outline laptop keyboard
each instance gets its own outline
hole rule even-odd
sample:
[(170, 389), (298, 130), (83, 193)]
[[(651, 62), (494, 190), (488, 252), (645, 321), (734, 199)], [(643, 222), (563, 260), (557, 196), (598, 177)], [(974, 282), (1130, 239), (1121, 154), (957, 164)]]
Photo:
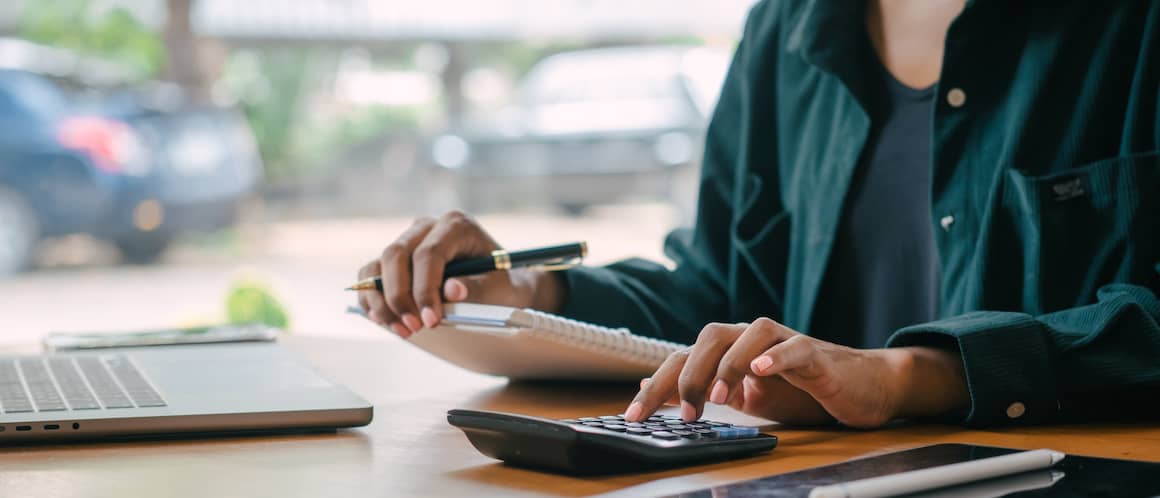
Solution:
[(0, 358), (0, 408), (6, 413), (48, 412), (72, 410), (91, 410), (142, 407), (165, 407), (166, 402), (125, 355), (106, 355), (102, 356), (76, 356)]

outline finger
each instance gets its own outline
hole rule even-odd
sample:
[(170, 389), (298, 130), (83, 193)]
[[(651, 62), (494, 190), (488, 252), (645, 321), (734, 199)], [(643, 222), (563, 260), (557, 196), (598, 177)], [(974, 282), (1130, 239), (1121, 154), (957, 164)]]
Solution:
[[(374, 288), (358, 292), (360, 305), (368, 314), (368, 318), (381, 326), (388, 328), (404, 339), (409, 337), (411, 333), (400, 321), (387, 305), (381, 292)], [(381, 275), (381, 263), (378, 259), (361, 267), (359, 274), (360, 280)]]
[(443, 295), (445, 300), (453, 302), (464, 301), (471, 295), (466, 279), (451, 278), (444, 283), (443, 290)]
[(625, 419), (631, 422), (643, 420), (650, 416), (667, 400), (677, 393), (678, 378), (688, 357), (691, 348), (687, 348), (671, 354), (643, 386), (625, 411)]
[(718, 404), (727, 404), (741, 392), (740, 382), (751, 370), (752, 361), (771, 347), (791, 337), (796, 333), (769, 318), (760, 318), (752, 322), (749, 326), (725, 353), (718, 365), (713, 384), (709, 391), (709, 401)]
[(714, 377), (723, 356), (739, 337), (746, 328), (748, 324), (722, 324), (714, 323), (706, 326), (700, 334), (680, 375), (678, 389), (681, 401), (681, 416), (683, 420), (691, 422), (700, 418), (709, 386)]
[[(361, 307), (366, 310), (370, 319), (381, 325), (385, 326), (390, 322), (386, 322), (383, 310), (386, 306), (381, 293), (376, 289), (367, 289), (358, 291), (359, 301)], [(381, 275), (380, 261), (374, 260), (361, 267), (358, 274), (359, 281)]]
[(444, 286), (443, 275), (445, 265), (451, 260), (464, 257), (486, 256), (499, 247), (469, 216), (461, 212), (453, 211), (443, 216), (412, 254), (412, 268), (414, 272), (412, 294), (413, 300), (422, 311), (423, 322), (429, 327), (437, 325), (443, 315), (442, 302), (440, 298), (441, 290)]
[(796, 334), (770, 348), (752, 361), (750, 367), (751, 371), (757, 376), (768, 376), (777, 375), (793, 371), (797, 375), (812, 377), (819, 372), (814, 372), (819, 366), (815, 360), (816, 347), (815, 341), (806, 336), (800, 334)]
[[(666, 406), (675, 406), (679, 405), (680, 401), (679, 397), (675, 394), (663, 403)], [(640, 381), (640, 388), (644, 389), (644, 387), (650, 380), (649, 378), (645, 378)]]
[(389, 308), (413, 334), (423, 327), (419, 319), (419, 312), (412, 298), (411, 285), (412, 281), (411, 256), (435, 224), (434, 220), (427, 218), (420, 218), (396, 240), (385, 248), (380, 258), (382, 270), (383, 295)]

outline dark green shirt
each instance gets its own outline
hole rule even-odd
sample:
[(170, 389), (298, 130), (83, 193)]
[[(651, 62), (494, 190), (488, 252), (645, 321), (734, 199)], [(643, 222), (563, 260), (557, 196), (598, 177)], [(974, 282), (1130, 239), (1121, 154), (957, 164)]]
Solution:
[[(1124, 410), (1156, 417), (1160, 390), (1160, 146), (1160, 1), (972, 0), (949, 28), (933, 114), (930, 224), (934, 227), (940, 273), (939, 320), (902, 329), (891, 337), (889, 346), (928, 345), (958, 349), (963, 359), (971, 400), (964, 424), (1039, 423), (1113, 415)], [(866, 110), (869, 95), (855, 60), (863, 35), (863, 0), (760, 1), (751, 12), (708, 132), (696, 226), (669, 235), (665, 250), (678, 263), (673, 271), (653, 262), (631, 260), (600, 268), (577, 268), (566, 273), (570, 295), (563, 314), (579, 319), (630, 328), (635, 332), (690, 343), (706, 323), (746, 321), (765, 315), (807, 334), (819, 313), (843, 313), (840, 306), (820, 310), (815, 302), (828, 265), (845, 197), (872, 124)]]

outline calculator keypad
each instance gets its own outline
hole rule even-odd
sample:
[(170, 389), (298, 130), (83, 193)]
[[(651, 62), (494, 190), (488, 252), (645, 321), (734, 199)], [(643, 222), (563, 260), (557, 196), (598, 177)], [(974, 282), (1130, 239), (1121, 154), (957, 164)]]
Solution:
[(646, 438), (645, 437), (663, 441), (712, 439), (738, 439), (752, 437), (760, 434), (757, 427), (734, 426), (727, 423), (704, 420), (685, 422), (678, 417), (669, 415), (654, 415), (641, 422), (626, 422), (622, 415), (607, 415), (596, 417), (583, 417), (575, 419), (564, 419), (559, 421), (571, 425), (578, 425)]

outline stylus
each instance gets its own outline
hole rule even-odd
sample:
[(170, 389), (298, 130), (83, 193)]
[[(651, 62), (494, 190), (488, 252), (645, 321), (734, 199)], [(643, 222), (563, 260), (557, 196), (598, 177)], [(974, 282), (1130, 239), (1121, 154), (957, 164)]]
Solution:
[(1024, 472), (1048, 468), (1062, 460), (1066, 454), (1046, 449), (1035, 450), (929, 468), (817, 487), (810, 492), (809, 498), (875, 498), (909, 494)]

